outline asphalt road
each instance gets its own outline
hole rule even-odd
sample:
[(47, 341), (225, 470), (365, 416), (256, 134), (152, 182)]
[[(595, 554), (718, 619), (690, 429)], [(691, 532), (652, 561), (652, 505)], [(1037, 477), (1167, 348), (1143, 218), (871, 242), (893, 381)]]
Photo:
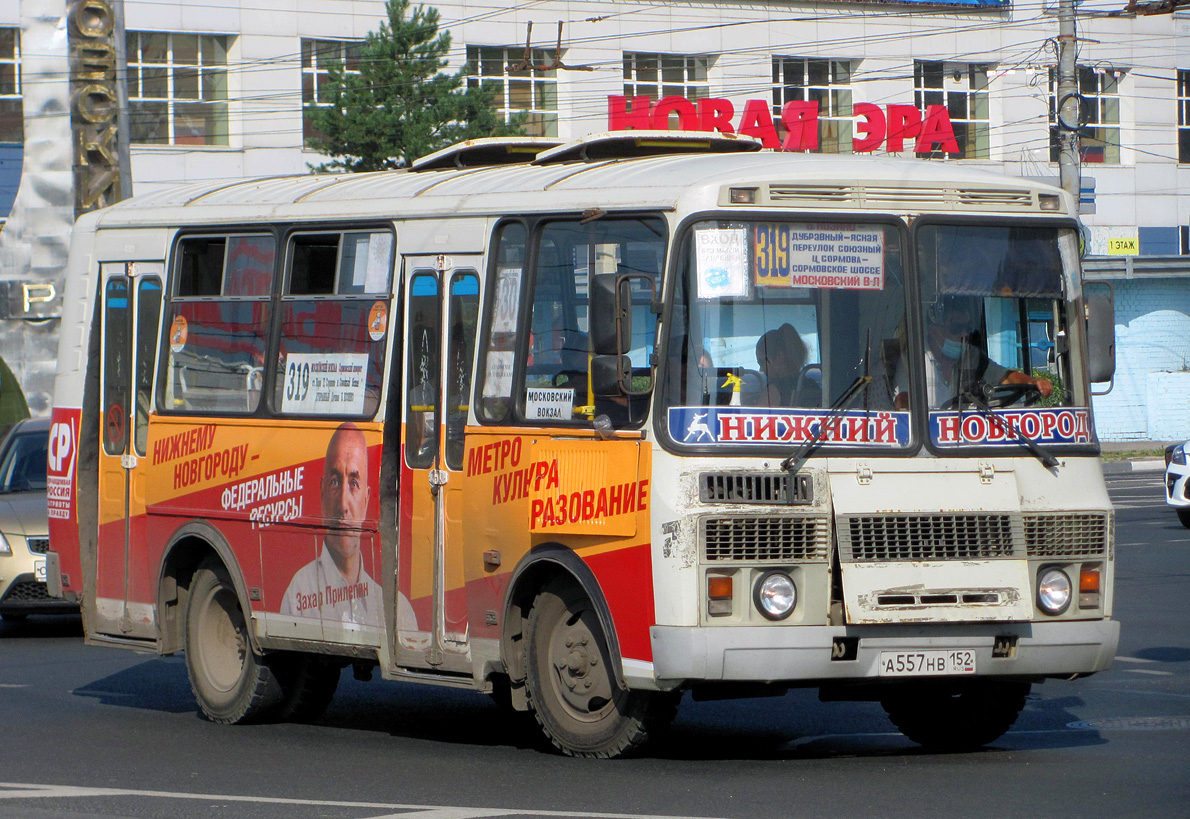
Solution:
[(492, 816), (535, 817), (673, 816), (677, 817), (1190, 816), (1190, 533), (1161, 502), (1160, 471), (1111, 474), (1108, 483), (1117, 506), (1118, 545), (1116, 615), (1123, 623), (1120, 655), (1112, 670), (1087, 679), (1037, 685), (1016, 727), (989, 748), (970, 754), (930, 755), (899, 735), (874, 703), (819, 703), (814, 692), (793, 692), (781, 698), (724, 702), (683, 702), (671, 737), (642, 758), (611, 761), (570, 760), (543, 751), (534, 730), (473, 693), (380, 681), (358, 682), (345, 672), (338, 696), (321, 723), (226, 727), (198, 718), (181, 658), (159, 658), (82, 645), (78, 618), (32, 618), (23, 625), (0, 624), (0, 815), (6, 819), (97, 819), (199, 816), (305, 819), (309, 817), (455, 819)]

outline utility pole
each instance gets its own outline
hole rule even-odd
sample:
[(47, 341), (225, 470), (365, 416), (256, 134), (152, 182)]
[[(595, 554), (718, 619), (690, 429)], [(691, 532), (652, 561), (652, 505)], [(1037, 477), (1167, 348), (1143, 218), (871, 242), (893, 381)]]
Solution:
[(1058, 11), (1059, 24), (1057, 85), (1056, 94), (1056, 115), (1060, 148), (1059, 157), (1060, 185), (1078, 201), (1080, 197), (1081, 178), (1080, 165), (1080, 138), (1078, 129), (1081, 123), (1081, 101), (1078, 94), (1076, 71), (1076, 49), (1075, 0), (1059, 0)]

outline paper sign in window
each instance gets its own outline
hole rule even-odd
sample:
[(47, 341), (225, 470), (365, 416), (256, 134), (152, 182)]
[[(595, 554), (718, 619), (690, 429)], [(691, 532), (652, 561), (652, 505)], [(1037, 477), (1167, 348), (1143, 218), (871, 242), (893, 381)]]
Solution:
[(286, 356), (282, 402), (282, 411), (286, 413), (329, 415), (357, 415), (363, 413), (365, 391), (369, 358), (367, 354), (349, 353), (291, 353)]

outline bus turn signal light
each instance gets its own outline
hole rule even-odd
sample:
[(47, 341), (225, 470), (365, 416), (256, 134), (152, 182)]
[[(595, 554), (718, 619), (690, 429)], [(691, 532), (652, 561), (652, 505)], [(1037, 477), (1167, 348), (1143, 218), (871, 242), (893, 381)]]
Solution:
[(1086, 564), (1081, 567), (1079, 578), (1079, 609), (1098, 608), (1100, 604), (1101, 572), (1100, 564)]
[(712, 616), (723, 616), (732, 614), (733, 578), (727, 575), (707, 575), (708, 614)]

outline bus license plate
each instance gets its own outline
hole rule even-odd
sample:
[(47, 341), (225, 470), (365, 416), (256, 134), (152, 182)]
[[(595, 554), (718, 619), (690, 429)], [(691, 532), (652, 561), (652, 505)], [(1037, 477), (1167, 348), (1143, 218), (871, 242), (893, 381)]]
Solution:
[(976, 674), (976, 656), (973, 650), (925, 650), (923, 651), (881, 651), (879, 662), (879, 676), (912, 676)]
[(39, 560), (34, 563), (35, 580), (43, 582), (46, 581), (46, 560)]

